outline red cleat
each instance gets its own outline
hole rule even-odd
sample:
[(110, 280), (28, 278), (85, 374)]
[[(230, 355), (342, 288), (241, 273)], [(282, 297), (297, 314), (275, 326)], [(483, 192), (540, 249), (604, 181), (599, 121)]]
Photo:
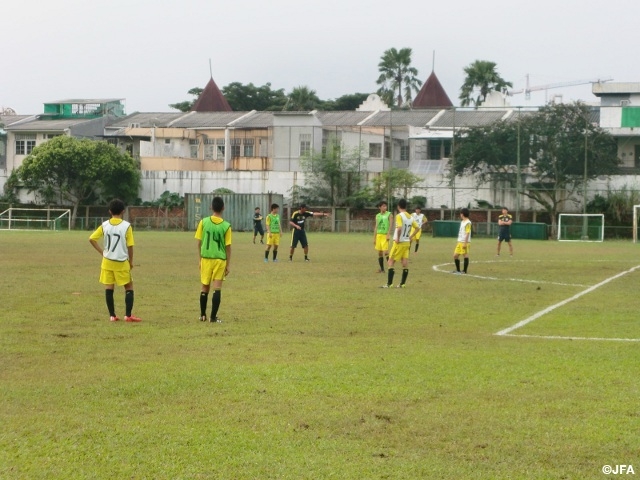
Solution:
[(129, 316), (125, 316), (125, 322), (140, 322), (142, 321), (141, 318), (140, 318), (133, 315)]
[(110, 316), (110, 320), (111, 322), (115, 322), (120, 320), (120, 318), (116, 316)]

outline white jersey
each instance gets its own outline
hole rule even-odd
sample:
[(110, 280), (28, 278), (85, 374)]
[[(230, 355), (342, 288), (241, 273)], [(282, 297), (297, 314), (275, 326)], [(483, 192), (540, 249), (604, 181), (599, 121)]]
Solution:
[(124, 220), (116, 225), (111, 224), (109, 219), (102, 224), (102, 228), (104, 237), (104, 245), (103, 256), (110, 260), (121, 262), (128, 260), (128, 251), (126, 237), (127, 232), (130, 227), (130, 223)]
[[(411, 230), (414, 223), (414, 220), (412, 216), (405, 212), (396, 215), (396, 228), (394, 235), (394, 241), (397, 243), (408, 243), (410, 240)], [(401, 226), (400, 230), (397, 228), (400, 224)]]
[(414, 212), (412, 215), (413, 220), (418, 224), (419, 228), (421, 228), (424, 222), (425, 216), (423, 213), (418, 214)]
[[(464, 219), (466, 220), (462, 220), (460, 225), (458, 237), (458, 242), (463, 242), (467, 241), (470, 242), (471, 240), (471, 221), (468, 219)], [(467, 237), (467, 232), (468, 234), (468, 240)]]

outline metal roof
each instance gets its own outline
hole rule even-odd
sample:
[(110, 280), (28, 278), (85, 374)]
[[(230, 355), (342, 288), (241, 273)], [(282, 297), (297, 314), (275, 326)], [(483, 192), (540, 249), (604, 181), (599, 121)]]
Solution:
[(389, 111), (379, 112), (362, 124), (364, 126), (388, 126), (397, 125), (395, 126), (407, 125), (419, 127), (423, 127), (438, 114), (442, 110), (434, 109), (419, 109), (421, 110), (395, 111)]
[(82, 123), (91, 121), (91, 119), (81, 118), (83, 119), (72, 119), (50, 120), (36, 120), (15, 125), (8, 125), (4, 128), (8, 131), (35, 131), (60, 132), (71, 127)]
[(502, 110), (456, 110), (447, 110), (430, 126), (433, 128), (448, 128), (471, 127), (489, 125), (498, 121), (503, 118), (510, 109), (504, 109)]
[(374, 112), (354, 111), (320, 111), (315, 114), (324, 126), (353, 126), (357, 125), (373, 113)]
[(231, 122), (247, 114), (249, 112), (193, 112), (174, 122), (169, 126), (176, 128), (224, 128)]
[(246, 117), (234, 122), (233, 126), (237, 128), (268, 128), (273, 126), (273, 112), (265, 111), (263, 112), (254, 112)]
[(0, 123), (5, 124), (3, 125), (8, 126), (19, 121), (32, 117), (34, 117), (34, 115), (0, 115)]
[(172, 122), (188, 114), (183, 112), (159, 113), (152, 113), (134, 113), (122, 118), (110, 125), (112, 127), (116, 128), (125, 127), (129, 127), (131, 123), (136, 123), (140, 124), (140, 127), (151, 127), (155, 126), (161, 128), (166, 128)]

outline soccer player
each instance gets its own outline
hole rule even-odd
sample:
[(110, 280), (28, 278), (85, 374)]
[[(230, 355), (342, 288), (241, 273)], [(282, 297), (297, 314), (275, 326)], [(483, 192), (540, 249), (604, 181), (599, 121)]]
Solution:
[[(461, 223), (460, 225), (458, 237), (458, 242), (455, 248), (453, 257), (456, 268), (457, 269), (451, 273), (458, 274), (467, 274), (469, 262), (469, 254), (472, 226), (469, 216), (469, 210), (466, 208), (462, 208), (460, 212)], [(464, 258), (463, 271), (460, 270), (460, 262), (459, 258), (461, 254)]]
[(510, 231), (510, 227), (512, 224), (512, 216), (508, 213), (508, 209), (504, 206), (502, 209), (502, 214), (498, 217), (499, 231), (498, 241), (497, 248), (497, 256), (500, 256), (501, 244), (505, 240), (508, 244), (511, 256), (513, 256), (513, 250)]
[(277, 262), (278, 247), (280, 242), (280, 226), (279, 205), (275, 203), (271, 205), (271, 210), (266, 218), (267, 244), (264, 255), (264, 263), (268, 262), (269, 251), (273, 245), (273, 262)]
[(374, 231), (374, 247), (378, 254), (378, 260), (379, 266), (378, 273), (384, 273), (384, 257), (388, 262), (389, 258), (389, 245), (391, 226), (391, 212), (387, 212), (388, 205), (386, 201), (382, 201), (377, 205), (380, 211), (376, 216), (376, 225)]
[(400, 199), (398, 203), (398, 213), (395, 219), (395, 223), (394, 242), (389, 255), (388, 266), (388, 276), (387, 283), (381, 288), (392, 288), (395, 270), (394, 265), (397, 260), (401, 260), (403, 269), (401, 282), (396, 288), (405, 288), (406, 281), (409, 273), (408, 266), (408, 261), (411, 242), (419, 229), (418, 224), (414, 221), (412, 216), (406, 211), (407, 203), (405, 199)]
[(256, 237), (259, 232), (260, 235), (260, 243), (264, 245), (264, 232), (262, 224), (262, 220), (263, 218), (260, 211), (260, 207), (256, 207), (254, 211), (253, 221), (254, 225), (254, 230), (253, 243), (256, 244)]
[(421, 206), (416, 206), (414, 212), (412, 216), (415, 222), (419, 225), (418, 230), (415, 236), (415, 247), (414, 254), (417, 254), (418, 251), (420, 238), (422, 233), (422, 229), (423, 225), (427, 223), (427, 220), (425, 216), (421, 211)]
[[(125, 287), (125, 322), (138, 322), (142, 320), (132, 314), (134, 302), (134, 294), (131, 270), (133, 266), (133, 254), (134, 240), (131, 225), (122, 218), (125, 208), (124, 203), (118, 199), (113, 199), (109, 204), (109, 211), (111, 218), (100, 225), (90, 236), (89, 241), (93, 248), (101, 254), (102, 258), (100, 282), (105, 285), (105, 297), (111, 323), (121, 319), (115, 313), (114, 290), (115, 284)], [(98, 244), (98, 240), (104, 237), (102, 249)]]
[(209, 291), (212, 283), (213, 289), (212, 306), (210, 322), (221, 322), (217, 315), (221, 302), (221, 290), (223, 281), (230, 272), (230, 268), (232, 232), (230, 223), (221, 218), (224, 210), (224, 200), (217, 195), (212, 201), (213, 215), (204, 218), (199, 222), (195, 236), (197, 243), (200, 271), (201, 286), (200, 301), (200, 321), (207, 322), (206, 311)]
[(305, 262), (309, 262), (308, 253), (308, 244), (305, 229), (305, 222), (308, 217), (312, 217), (321, 216), (325, 217), (329, 214), (322, 212), (311, 212), (306, 210), (306, 204), (301, 204), (298, 211), (293, 212), (289, 223), (292, 228), (292, 238), (289, 259), (291, 262), (297, 244), (300, 243), (303, 248), (305, 257)]

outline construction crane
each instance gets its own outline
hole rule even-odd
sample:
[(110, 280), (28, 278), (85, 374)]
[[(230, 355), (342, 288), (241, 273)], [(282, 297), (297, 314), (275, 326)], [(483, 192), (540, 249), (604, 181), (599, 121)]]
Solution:
[(525, 92), (525, 99), (529, 101), (532, 91), (538, 91), (571, 86), (608, 82), (613, 80), (613, 78), (606, 78), (591, 80), (580, 80), (556, 83), (548, 84), (544, 85), (530, 86), (529, 81), (529, 74), (526, 75), (526, 85), (524, 89), (506, 91), (509, 96)]

